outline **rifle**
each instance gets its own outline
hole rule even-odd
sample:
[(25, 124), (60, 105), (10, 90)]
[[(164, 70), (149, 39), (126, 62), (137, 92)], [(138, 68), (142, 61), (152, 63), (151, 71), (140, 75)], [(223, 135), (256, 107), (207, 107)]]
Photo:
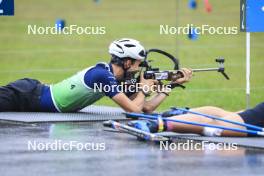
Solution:
[[(140, 66), (146, 68), (146, 69), (144, 72), (144, 78), (147, 79), (153, 79), (161, 81), (164, 80), (170, 81), (174, 81), (178, 79), (183, 77), (183, 73), (180, 70), (179, 64), (179, 60), (177, 58), (170, 54), (162, 50), (158, 49), (151, 49), (147, 51), (147, 57), (149, 53), (154, 52), (161, 54), (172, 61), (174, 66), (173, 69), (174, 70), (170, 70), (160, 71), (159, 68), (152, 68), (151, 64), (150, 66), (150, 61), (146, 58), (142, 63)], [(216, 71), (220, 73), (228, 80), (230, 79), (226, 73), (225, 74), (225, 69), (224, 65), (225, 59), (222, 57), (220, 57), (215, 60), (219, 65), (218, 67), (212, 68), (206, 68), (192, 69), (193, 72), (201, 72)]]
[[(184, 75), (180, 69), (179, 59), (178, 59), (171, 54), (162, 50), (158, 49), (149, 49), (146, 53), (146, 57), (144, 60), (140, 65), (141, 69), (140, 74), (143, 72), (144, 79), (152, 79), (157, 80), (159, 81), (159, 85), (163, 85), (163, 81), (171, 81), (170, 85), (172, 89), (176, 87), (186, 88), (182, 85), (174, 82), (174, 81), (183, 77), (184, 77)], [(165, 58), (170, 60), (173, 64), (173, 70), (161, 70), (158, 68), (153, 68), (151, 65), (151, 61), (153, 60), (149, 60), (148, 57), (149, 53), (157, 53), (162, 55), (166, 57)], [(218, 63), (218, 67), (210, 68), (200, 68), (192, 69), (193, 72), (204, 72), (215, 71), (220, 73), (228, 80), (230, 79), (228, 75), (226, 74), (224, 65), (225, 59), (222, 57), (218, 57), (218, 58), (214, 60)], [(127, 75), (127, 77), (125, 81), (125, 86), (135, 85), (135, 84), (140, 82), (140, 75), (136, 77), (133, 73), (131, 75)]]

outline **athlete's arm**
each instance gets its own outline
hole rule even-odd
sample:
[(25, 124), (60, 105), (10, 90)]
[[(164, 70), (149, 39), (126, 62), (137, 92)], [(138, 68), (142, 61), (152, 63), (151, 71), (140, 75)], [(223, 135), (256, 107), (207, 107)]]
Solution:
[[(153, 110), (149, 108), (156, 108), (161, 102), (160, 100), (162, 96), (158, 96), (155, 98), (153, 99), (157, 100), (155, 102), (151, 102), (151, 101), (146, 103), (145, 98), (145, 94), (144, 96), (143, 90), (136, 93), (128, 97), (123, 93), (122, 95), (121, 93), (112, 98), (115, 102), (119, 104), (125, 111), (132, 112), (140, 112), (144, 111), (144, 106), (146, 109), (145, 105), (147, 105), (147, 109), (148, 107), (150, 111), (154, 111)], [(150, 91), (151, 89), (150, 87), (158, 83), (157, 82), (156, 80), (148, 80), (144, 79), (143, 75), (141, 75), (141, 82), (140, 82), (142, 86), (148, 86)], [(153, 105), (150, 104), (154, 103), (153, 104)]]
[(147, 99), (144, 103), (143, 110), (143, 112), (147, 113), (151, 113), (166, 99), (167, 95), (163, 93), (158, 93), (158, 94), (154, 96), (154, 97), (147, 101)]
[(142, 110), (144, 102), (145, 97), (143, 93), (138, 93), (134, 100), (130, 100), (125, 94), (118, 89), (118, 84), (116, 79), (113, 75), (112, 73), (105, 69), (100, 67), (97, 67), (92, 69), (85, 75), (85, 81), (86, 85), (90, 87), (95, 89), (95, 84), (99, 85), (100, 84), (104, 87), (110, 87), (109, 91), (105, 92), (104, 91), (105, 95), (112, 99), (121, 107), (126, 111), (131, 112), (142, 112)]
[[(166, 99), (167, 95), (163, 93), (157, 93), (157, 94), (153, 96), (150, 100), (145, 100), (144, 103), (142, 111), (146, 113), (151, 113)], [(130, 96), (129, 97), (130, 100), (134, 100), (136, 98), (137, 94), (136, 92), (135, 94), (134, 94)]]
[[(143, 108), (143, 111), (147, 113), (151, 113), (165, 100), (167, 96), (170, 92), (172, 90), (167, 90), (165, 89), (161, 91), (165, 93), (159, 93), (150, 100), (149, 101), (145, 101)], [(173, 82), (174, 83), (182, 84), (187, 82), (191, 79), (192, 75), (192, 71), (191, 69), (183, 68), (182, 67), (181, 71), (183, 75), (183, 78), (178, 79)]]
[(127, 112), (142, 112), (143, 106), (144, 105), (145, 97), (143, 93), (141, 92), (139, 92), (133, 100), (131, 100), (123, 93), (119, 93), (113, 97), (112, 98), (114, 101), (115, 102)]

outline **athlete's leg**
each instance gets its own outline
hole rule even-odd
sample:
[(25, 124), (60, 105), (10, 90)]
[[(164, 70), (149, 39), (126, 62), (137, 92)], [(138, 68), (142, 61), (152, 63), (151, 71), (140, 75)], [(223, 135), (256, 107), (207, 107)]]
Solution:
[(16, 96), (13, 90), (12, 90), (5, 86), (1, 86), (3, 87), (0, 87), (0, 112), (9, 111), (17, 111), (18, 109)]
[(0, 88), (0, 112), (7, 111), (38, 111), (39, 109), (39, 100), (42, 87), (42, 84), (37, 80), (26, 78), (9, 83), (9, 84)]
[(192, 111), (199, 112), (201, 113), (215, 116), (222, 117), (226, 116), (227, 113), (232, 113), (221, 108), (212, 106), (204, 106), (202, 107), (201, 107), (190, 109)]
[[(193, 122), (203, 123), (221, 126), (236, 128), (245, 129), (247, 128), (243, 127), (233, 124), (217, 120), (215, 120), (200, 116), (192, 114), (184, 114), (186, 115), (182, 115), (170, 117), (171, 119), (175, 119)], [(220, 118), (222, 118), (243, 123), (244, 123), (243, 119), (237, 114), (235, 113), (226, 111), (220, 108), (214, 107), (209, 106), (211, 107), (206, 106), (208, 107), (204, 107), (192, 109), (192, 111), (195, 111), (211, 115), (217, 116)], [(167, 130), (170, 131), (178, 132), (183, 133), (194, 133), (203, 134), (204, 128), (199, 126), (183, 124), (181, 123), (171, 122), (167, 122)], [(242, 133), (224, 130), (221, 134), (221, 136), (247, 136), (246, 134)]]

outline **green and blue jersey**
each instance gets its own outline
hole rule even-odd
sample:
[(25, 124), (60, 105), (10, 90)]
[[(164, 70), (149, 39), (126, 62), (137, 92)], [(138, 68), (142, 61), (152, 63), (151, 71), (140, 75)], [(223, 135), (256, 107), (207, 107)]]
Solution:
[[(83, 108), (92, 104), (100, 99), (105, 95), (111, 98), (120, 93), (117, 87), (118, 83), (116, 79), (113, 74), (112, 66), (105, 63), (99, 63), (92, 67), (85, 69), (70, 77), (58, 83), (48, 86), (44, 87), (42, 92), (41, 99), (41, 107), (43, 111), (52, 112), (75, 112)], [(98, 85), (107, 86), (111, 87), (111, 91), (104, 92), (97, 90), (96, 84)]]

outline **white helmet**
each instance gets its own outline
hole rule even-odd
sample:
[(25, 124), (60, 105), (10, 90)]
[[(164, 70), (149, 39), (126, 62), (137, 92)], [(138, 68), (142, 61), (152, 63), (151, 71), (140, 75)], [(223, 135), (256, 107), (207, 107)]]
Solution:
[(144, 60), (146, 56), (146, 52), (144, 48), (140, 43), (139, 41), (133, 39), (125, 38), (121, 38), (123, 39), (113, 41), (110, 45), (109, 48), (109, 53), (116, 56), (120, 58), (131, 58), (137, 60)]

